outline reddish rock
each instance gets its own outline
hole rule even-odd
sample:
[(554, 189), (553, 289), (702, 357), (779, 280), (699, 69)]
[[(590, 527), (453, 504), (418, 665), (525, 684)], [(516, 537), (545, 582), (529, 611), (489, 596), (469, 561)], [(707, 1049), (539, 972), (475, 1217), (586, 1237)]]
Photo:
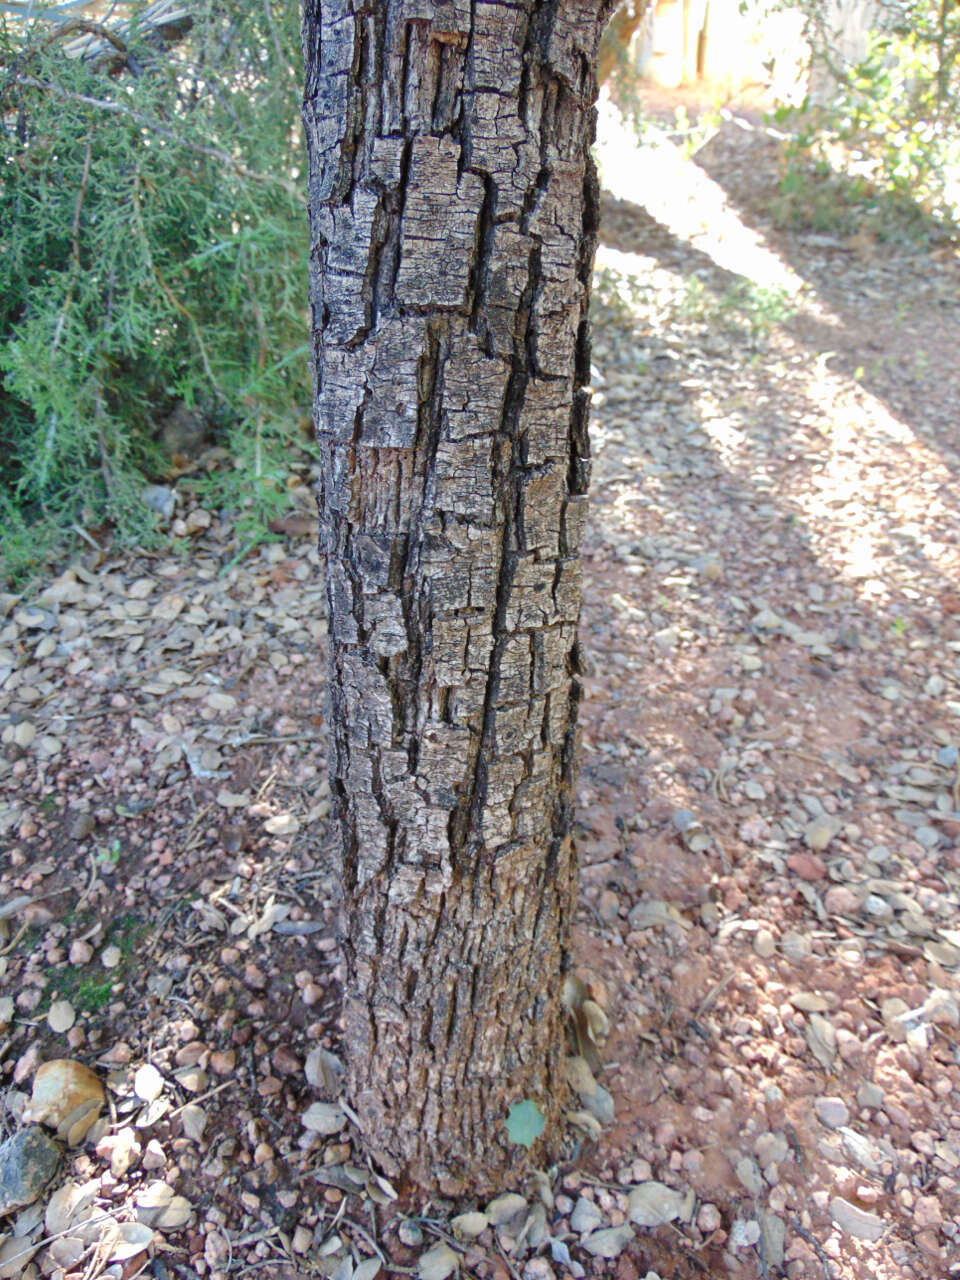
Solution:
[(639, 1280), (639, 1273), (635, 1262), (627, 1253), (621, 1254), (617, 1261), (616, 1272), (616, 1280)]
[(933, 1258), (939, 1259), (942, 1256), (937, 1233), (932, 1230), (926, 1230), (917, 1233), (914, 1239), (917, 1246)]
[(920, 1228), (939, 1228), (944, 1218), (939, 1200), (936, 1196), (919, 1196), (914, 1206), (913, 1216), (916, 1226)]
[(824, 862), (818, 855), (802, 851), (792, 854), (787, 860), (787, 867), (802, 879), (809, 881), (817, 881), (823, 879), (826, 874), (826, 867)]
[(302, 1061), (289, 1047), (281, 1045), (275, 1049), (272, 1058), (275, 1070), (282, 1075), (298, 1074), (302, 1068)]
[(859, 912), (861, 900), (858, 894), (844, 885), (835, 885), (825, 892), (824, 899), (824, 905), (828, 913), (835, 915), (853, 916)]

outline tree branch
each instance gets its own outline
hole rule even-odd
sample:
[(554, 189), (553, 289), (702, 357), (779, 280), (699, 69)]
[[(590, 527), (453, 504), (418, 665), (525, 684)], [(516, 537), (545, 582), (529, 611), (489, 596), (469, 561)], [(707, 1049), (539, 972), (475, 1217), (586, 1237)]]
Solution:
[(225, 151), (186, 139), (138, 112), (121, 104), (68, 90), (53, 81), (45, 81), (33, 76), (18, 75), (13, 78), (20, 85), (36, 88), (67, 100), (79, 102), (113, 114), (121, 115), (153, 133), (189, 150), (216, 160), (232, 169), (240, 176), (250, 180), (266, 184), (275, 184), (304, 201), (304, 194), (299, 185), (291, 180), (275, 174), (262, 174), (252, 170)]

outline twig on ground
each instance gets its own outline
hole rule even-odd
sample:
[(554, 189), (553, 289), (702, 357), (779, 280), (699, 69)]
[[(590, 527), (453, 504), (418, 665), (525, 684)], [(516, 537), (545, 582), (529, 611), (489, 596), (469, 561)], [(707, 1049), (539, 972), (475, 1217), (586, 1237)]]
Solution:
[(188, 1102), (173, 1110), (169, 1114), (170, 1118), (176, 1117), (188, 1106), (193, 1105), (197, 1105), (215, 1095), (232, 1086), (236, 1083), (235, 1080), (229, 1080), (218, 1085), (195, 1097), (190, 1098)]
[(791, 1224), (800, 1236), (808, 1242), (817, 1254), (823, 1268), (826, 1280), (830, 1280), (831, 1275), (827, 1256), (816, 1238), (801, 1225), (798, 1219), (795, 1217), (791, 1219)]
[(699, 1017), (710, 1009), (723, 991), (736, 976), (735, 972), (731, 971), (710, 990), (697, 1007), (697, 1011), (696, 1016)]

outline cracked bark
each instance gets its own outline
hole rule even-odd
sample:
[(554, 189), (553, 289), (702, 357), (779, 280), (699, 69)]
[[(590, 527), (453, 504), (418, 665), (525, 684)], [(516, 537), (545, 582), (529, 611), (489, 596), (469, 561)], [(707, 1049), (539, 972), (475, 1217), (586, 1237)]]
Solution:
[(388, 1171), (449, 1194), (499, 1185), (518, 1155), (505, 1138), (509, 1105), (531, 1097), (548, 1118), (540, 1158), (554, 1145), (563, 1091), (562, 983), (577, 872), (571, 838), (578, 684), (579, 548), (589, 475), (587, 302), (597, 219), (596, 185), (588, 150), (594, 132), (595, 50), (608, 6), (597, 0), (306, 0), (304, 24), (316, 430), (322, 459), (319, 502), (330, 617), (333, 800), (342, 849), (345, 1038), (349, 1089), (369, 1149)]

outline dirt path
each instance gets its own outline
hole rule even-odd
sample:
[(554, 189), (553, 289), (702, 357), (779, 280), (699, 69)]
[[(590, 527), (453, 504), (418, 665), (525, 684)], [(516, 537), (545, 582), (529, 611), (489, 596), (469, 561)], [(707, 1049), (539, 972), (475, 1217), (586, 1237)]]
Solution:
[[(607, 201), (600, 259), (607, 324), (599, 329), (594, 540), (585, 568), (587, 637), (596, 665), (586, 704), (582, 813), (585, 892), (605, 926), (586, 925), (583, 950), (615, 993), (612, 1089), (622, 1105), (606, 1174), (622, 1181), (621, 1163), (639, 1157), (673, 1186), (693, 1187), (702, 1203), (689, 1238), (688, 1268), (662, 1274), (772, 1274), (895, 1277), (960, 1274), (960, 1054), (958, 1050), (960, 639), (960, 459), (956, 447), (960, 328), (957, 262), (873, 242), (774, 230), (776, 147), (763, 132), (730, 121), (701, 153), (676, 214), (686, 240), (625, 199)], [(763, 293), (744, 302), (735, 273), (715, 262), (745, 229), (805, 284), (796, 317), (764, 338), (756, 329)], [(747, 224), (717, 238), (716, 201)]]
[[(572, 1276), (926, 1278), (960, 1274), (960, 470), (956, 434), (960, 337), (956, 261), (862, 238), (775, 231), (775, 146), (764, 132), (729, 120), (697, 158), (635, 155), (605, 203), (598, 311), (594, 510), (584, 565), (584, 637), (590, 656), (580, 793), (583, 900), (576, 933), (581, 976), (611, 1022), (595, 1071), (616, 1104), (613, 1124), (581, 1123), (577, 1154), (542, 1196), (532, 1184), (512, 1221), (459, 1246), (468, 1275), (539, 1280)], [(83, 556), (30, 602), (5, 597), (0, 622), (0, 905), (0, 1035), (8, 1132), (16, 1127), (38, 1062), (76, 1056), (107, 1078), (111, 1118), (67, 1168), (102, 1216), (64, 1228), (75, 1252), (45, 1244), (35, 1258), (45, 1274), (131, 1276), (133, 1265), (103, 1246), (103, 1220), (149, 1219), (158, 1181), (184, 1196), (190, 1217), (158, 1226), (154, 1276), (375, 1277), (378, 1253), (406, 1267), (444, 1241), (446, 1206), (398, 1201), (352, 1151), (348, 1116), (336, 1105), (337, 963), (332, 875), (325, 847), (323, 624), (307, 517), (282, 542), (240, 558), (229, 522), (183, 503), (177, 557)], [(806, 284), (792, 320), (776, 286), (745, 287), (738, 252), (772, 279)], [(54, 1000), (68, 1004), (74, 1024), (53, 1032), (46, 1017)], [(623, 193), (635, 173), (660, 220)], [(150, 1061), (162, 1084), (152, 1099), (136, 1071)], [(669, 213), (668, 179), (684, 183)], [(40, 1239), (39, 1218), (20, 1235)]]

